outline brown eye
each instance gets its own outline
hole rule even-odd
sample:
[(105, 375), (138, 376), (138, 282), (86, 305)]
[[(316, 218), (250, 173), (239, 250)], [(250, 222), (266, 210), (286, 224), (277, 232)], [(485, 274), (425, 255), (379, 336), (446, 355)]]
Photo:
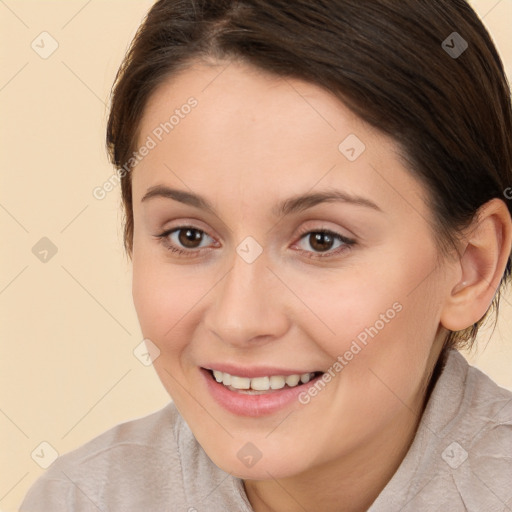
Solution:
[(203, 230), (189, 226), (182, 226), (170, 229), (160, 235), (156, 235), (156, 237), (164, 246), (166, 248), (176, 253), (192, 256), (203, 250), (206, 250), (207, 245), (216, 241)]
[(309, 235), (309, 241), (310, 245), (315, 251), (324, 252), (330, 250), (332, 247), (335, 239), (332, 235), (328, 233), (320, 232), (314, 233), (314, 232)]
[[(313, 258), (333, 257), (341, 253), (351, 247), (355, 245), (356, 241), (348, 238), (336, 232), (324, 229), (313, 231), (312, 230), (303, 232), (298, 244), (302, 253), (308, 257)], [(305, 247), (306, 244), (310, 247)]]
[[(203, 238), (203, 232), (199, 230), (191, 228), (182, 228), (175, 231), (178, 232), (178, 241), (184, 248), (193, 249), (197, 248), (200, 244)], [(199, 245), (195, 244), (199, 243)]]

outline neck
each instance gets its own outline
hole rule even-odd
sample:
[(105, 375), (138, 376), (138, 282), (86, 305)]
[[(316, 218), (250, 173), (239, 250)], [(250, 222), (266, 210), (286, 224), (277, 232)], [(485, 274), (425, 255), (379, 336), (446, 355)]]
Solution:
[(300, 474), (281, 479), (273, 479), (261, 481), (249, 480), (244, 481), (245, 490), (254, 512), (278, 512), (284, 510), (291, 512), (303, 512), (307, 510), (321, 510), (325, 512), (365, 512), (380, 494), (397, 470), (412, 444), (429, 396), (442, 368), (443, 358), (439, 357), (430, 367), (414, 402), (415, 406), (404, 407), (400, 416), (396, 417), (380, 431), (380, 435), (370, 440), (342, 458), (319, 466), (313, 467)]
[(289, 478), (260, 481), (244, 481), (247, 495), (255, 512), (278, 512), (284, 510), (291, 512), (303, 512), (307, 510), (321, 510), (325, 512), (363, 512), (367, 510), (394, 474), (403, 459), (413, 440), (418, 423), (418, 414), (404, 408), (404, 417), (388, 426), (379, 438), (371, 441), (355, 452), (334, 462), (310, 469), (306, 472)]

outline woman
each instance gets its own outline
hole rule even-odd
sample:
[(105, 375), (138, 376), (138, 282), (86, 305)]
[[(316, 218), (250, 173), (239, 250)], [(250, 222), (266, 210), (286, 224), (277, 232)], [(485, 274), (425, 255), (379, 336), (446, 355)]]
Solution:
[(502, 63), (485, 28), (466, 2), (443, 0), (368, 1), (160, 0), (153, 6), (137, 34), (116, 78), (107, 132), (109, 153), (121, 179), (125, 218), (125, 246), (133, 261), (133, 298), (151, 359), (173, 402), (152, 415), (117, 426), (78, 449), (60, 457), (28, 493), (21, 511), (57, 510), (182, 511), (502, 511), (512, 509), (512, 394), (466, 363), (456, 349), (470, 345), (511, 273), (512, 224), (506, 191), (512, 184), (512, 108)]

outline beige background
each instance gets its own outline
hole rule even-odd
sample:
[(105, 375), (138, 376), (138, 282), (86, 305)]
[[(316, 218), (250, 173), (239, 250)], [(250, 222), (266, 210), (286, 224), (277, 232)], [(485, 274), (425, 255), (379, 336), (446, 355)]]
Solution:
[[(132, 353), (142, 339), (131, 300), (129, 264), (122, 251), (118, 187), (101, 202), (92, 196), (92, 190), (112, 174), (104, 148), (104, 130), (109, 89), (127, 46), (152, 0), (90, 0), (44, 1), (0, 0), (0, 47), (3, 51), (0, 72), (1, 159), (0, 218), (2, 237), (0, 292), (2, 355), (0, 359), (0, 511), (16, 511), (28, 487), (44, 471), (39, 465), (51, 459), (51, 448), (40, 443), (47, 442), (59, 453), (67, 452), (119, 422), (141, 416), (162, 407), (169, 399), (150, 365), (146, 368)], [(502, 385), (512, 389), (512, 299), (507, 295), (499, 324), (490, 342), (488, 332), (470, 359)], [(508, 75), (512, 77), (512, 0), (483, 0), (473, 2), (492, 34), (507, 66)], [(55, 255), (49, 252), (44, 263), (31, 250), (45, 236), (58, 248)], [(39, 55), (49, 51), (58, 42), (58, 49), (45, 60)]]

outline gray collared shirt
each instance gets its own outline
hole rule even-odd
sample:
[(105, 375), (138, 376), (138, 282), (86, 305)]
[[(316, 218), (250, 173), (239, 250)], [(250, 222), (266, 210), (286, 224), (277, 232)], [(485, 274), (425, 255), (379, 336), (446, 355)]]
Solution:
[[(77, 449), (59, 457), (31, 487), (21, 507), (22, 512), (253, 512), (245, 493), (242, 481), (229, 475), (213, 464), (196, 440), (172, 402), (161, 410), (147, 416), (117, 425)], [(410, 449), (393, 477), (367, 512), (512, 512), (512, 392), (498, 386), (484, 374), (468, 364), (461, 354), (452, 350), (431, 395)]]

